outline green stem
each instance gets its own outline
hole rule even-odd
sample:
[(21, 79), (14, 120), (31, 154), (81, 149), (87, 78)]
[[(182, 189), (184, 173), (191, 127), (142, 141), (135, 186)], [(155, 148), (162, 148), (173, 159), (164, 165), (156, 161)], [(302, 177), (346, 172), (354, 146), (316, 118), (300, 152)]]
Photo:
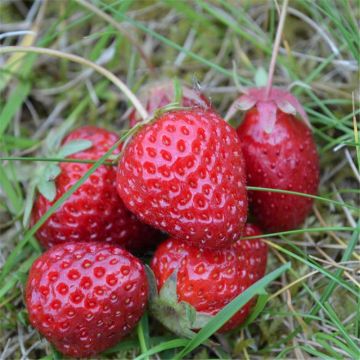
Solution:
[(0, 54), (7, 53), (23, 52), (24, 53), (36, 53), (40, 54), (53, 56), (69, 60), (89, 67), (96, 71), (105, 77), (109, 80), (120, 89), (120, 91), (124, 93), (139, 113), (143, 120), (145, 120), (148, 118), (148, 114), (142, 104), (126, 85), (117, 77), (112, 73), (103, 67), (80, 56), (56, 50), (45, 48), (36, 47), (28, 46), (30, 47), (16, 46), (5, 46), (0, 49)]
[(284, 194), (295, 195), (305, 197), (322, 201), (327, 202), (344, 207), (346, 207), (354, 210), (359, 211), (359, 208), (355, 207), (356, 206), (349, 205), (343, 202), (333, 200), (322, 197), (315, 195), (304, 193), (294, 191), (278, 189), (261, 187), (246, 186), (247, 190), (256, 191), (265, 191)]
[[(148, 349), (147, 348), (145, 337), (143, 329), (143, 322), (141, 318), (141, 320), (137, 326), (137, 334), (140, 345), (141, 352), (142, 354), (146, 353)], [(149, 357), (147, 356), (144, 357), (145, 360), (149, 360)]]
[[(27, 161), (48, 162), (55, 162), (74, 163), (78, 163), (95, 164), (96, 160), (77, 159), (71, 158), (49, 158), (29, 157), (0, 157), (0, 161)], [(112, 166), (116, 165), (114, 162), (110, 161), (106, 161), (102, 164), (105, 165)]]
[(285, 22), (288, 4), (289, 0), (284, 0), (283, 6), (281, 12), (278, 27), (275, 41), (272, 54), (268, 75), (268, 80), (266, 88), (266, 98), (268, 98), (270, 94), (273, 81), (274, 71), (275, 71), (276, 61), (279, 50), (283, 29)]
[[(323, 227), (319, 228), (310, 228), (293, 230), (278, 232), (266, 234), (261, 235), (261, 238), (276, 237), (282, 235), (300, 234), (304, 233), (315, 232), (336, 231), (352, 231), (355, 229), (352, 227)], [(246, 236), (242, 238), (242, 240), (258, 238), (260, 236), (256, 235), (254, 236)]]

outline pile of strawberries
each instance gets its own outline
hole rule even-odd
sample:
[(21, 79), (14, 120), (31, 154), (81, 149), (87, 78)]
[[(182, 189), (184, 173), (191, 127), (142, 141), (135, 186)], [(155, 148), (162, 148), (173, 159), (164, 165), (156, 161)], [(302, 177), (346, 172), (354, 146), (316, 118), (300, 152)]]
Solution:
[[(157, 110), (174, 101), (174, 83), (167, 82), (147, 89), (142, 101), (148, 112), (155, 115), (136, 132), (124, 148), (120, 144), (114, 152), (119, 158), (117, 167), (107, 164), (101, 165), (61, 207), (52, 214), (36, 233), (37, 238), (46, 251), (32, 266), (26, 289), (26, 302), (31, 324), (64, 354), (77, 357), (92, 356), (115, 344), (135, 327), (145, 310), (148, 302), (151, 315), (178, 335), (190, 337), (225, 306), (265, 274), (268, 250), (258, 226), (266, 231), (276, 232), (295, 228), (303, 222), (313, 204), (311, 198), (270, 191), (247, 191), (246, 185), (251, 186), (316, 194), (319, 180), (319, 169), (317, 152), (304, 112), (295, 98), (281, 90), (273, 89), (267, 96), (263, 89), (251, 89), (233, 105), (247, 111), (240, 126), (235, 130), (220, 117), (207, 99), (197, 91), (183, 86), (179, 108)], [(86, 160), (99, 160), (119, 139), (115, 133), (96, 127), (85, 126), (74, 131), (63, 140), (64, 145), (80, 139), (91, 141), (91, 147), (70, 156), (77, 161), (60, 163), (60, 173), (55, 179), (56, 195), (52, 202), (39, 193), (32, 212), (32, 224), (36, 223), (41, 216), (93, 166)], [(243, 322), (251, 310), (253, 298), (218, 331), (223, 332), (233, 329)], [(157, 245), (148, 270), (135, 255), (150, 250)], [(129, 115), (132, 126), (139, 122), (139, 116), (134, 109)], [(248, 202), (257, 227), (247, 222)], [(295, 118), (297, 112), (303, 119)]]

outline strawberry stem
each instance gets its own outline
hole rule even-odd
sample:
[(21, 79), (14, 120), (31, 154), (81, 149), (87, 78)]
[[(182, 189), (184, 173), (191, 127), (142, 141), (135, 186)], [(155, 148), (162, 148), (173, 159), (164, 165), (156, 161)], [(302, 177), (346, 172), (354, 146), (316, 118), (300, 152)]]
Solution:
[(277, 30), (275, 41), (274, 45), (270, 64), (269, 69), (269, 73), (265, 96), (267, 100), (271, 92), (272, 85), (273, 79), (276, 63), (276, 61), (279, 50), (282, 33), (286, 17), (287, 9), (289, 0), (284, 0), (283, 5), (281, 12)]

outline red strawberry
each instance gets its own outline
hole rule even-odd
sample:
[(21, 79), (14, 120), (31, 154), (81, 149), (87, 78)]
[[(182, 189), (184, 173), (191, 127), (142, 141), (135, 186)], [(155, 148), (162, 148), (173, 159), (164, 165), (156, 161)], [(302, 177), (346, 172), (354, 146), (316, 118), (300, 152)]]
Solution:
[(134, 328), (144, 312), (148, 295), (148, 285), (143, 265), (133, 256), (123, 249), (112, 245), (101, 243), (68, 243), (55, 246), (47, 251), (35, 261), (30, 271), (26, 289), (26, 303), (31, 324), (52, 343), (58, 350), (66, 355), (76, 357), (87, 357), (98, 353), (114, 345)]
[[(139, 95), (140, 101), (145, 107), (148, 113), (152, 115), (156, 110), (165, 106), (175, 101), (175, 96), (174, 83), (168, 79), (160, 82), (143, 87)], [(205, 109), (211, 107), (210, 101), (201, 93), (197, 90), (192, 89), (184, 84), (181, 88), (182, 92), (181, 106), (186, 107), (192, 107), (197, 106)], [(142, 120), (141, 116), (137, 113), (135, 109), (132, 109), (129, 116), (130, 123), (130, 127), (132, 127), (138, 122)]]
[[(125, 207), (116, 190), (116, 168), (103, 165), (96, 170), (90, 177), (64, 204), (61, 208), (56, 211), (36, 233), (36, 237), (44, 247), (48, 248), (56, 244), (71, 241), (102, 241), (120, 244), (132, 250), (136, 250), (153, 243), (162, 235), (157, 231), (142, 223)], [(119, 139), (115, 133), (97, 127), (85, 126), (74, 131), (65, 138), (64, 145), (78, 139), (89, 140), (93, 143), (91, 148), (71, 155), (71, 158), (83, 160), (97, 160)], [(60, 163), (61, 172), (55, 181), (57, 193), (54, 201), (50, 201), (40, 194), (34, 205), (31, 222), (32, 226), (52, 205), (60, 197), (89, 170), (92, 164), (78, 163)], [(119, 154), (120, 146), (114, 153)]]
[[(319, 164), (317, 150), (310, 130), (304, 122), (293, 115), (296, 111), (307, 121), (306, 114), (296, 99), (290, 94), (278, 89), (272, 89), (270, 97), (265, 99), (265, 89), (253, 89), (239, 101), (254, 107), (246, 113), (243, 121), (237, 130), (240, 138), (246, 164), (247, 176), (247, 184), (251, 186), (272, 188), (299, 192), (316, 195), (319, 182)], [(305, 219), (311, 208), (313, 200), (305, 197), (267, 192), (249, 191), (249, 200), (252, 210), (261, 227), (269, 231), (284, 231), (298, 227)]]
[(126, 206), (143, 221), (168, 233), (173, 237), (195, 245), (216, 248), (227, 246), (240, 238), (246, 220), (247, 206), (243, 160), (240, 143), (235, 131), (227, 123), (211, 110), (196, 108), (190, 110), (178, 110), (165, 113), (152, 123), (143, 127), (134, 137), (126, 148), (118, 169), (118, 191)]
[[(239, 240), (230, 248), (218, 250), (200, 249), (191, 246), (178, 240), (170, 239), (160, 245), (156, 251), (152, 260), (151, 267), (154, 273), (159, 292), (173, 272), (177, 269), (176, 298), (175, 303), (185, 302), (193, 306), (198, 313), (214, 316), (225, 306), (252, 284), (264, 276), (266, 267), (268, 249), (266, 244), (260, 239)], [(252, 299), (232, 318), (218, 331), (223, 332), (233, 329), (243, 322), (248, 315), (255, 299)], [(166, 326), (174, 331), (172, 320), (178, 321), (172, 317), (177, 308), (175, 304), (174, 311), (157, 310), (156, 305), (151, 305), (157, 318)], [(245, 225), (245, 236), (261, 235), (260, 231), (253, 225)], [(162, 303), (174, 304), (174, 299), (161, 299)], [(194, 329), (198, 326), (195, 320)]]

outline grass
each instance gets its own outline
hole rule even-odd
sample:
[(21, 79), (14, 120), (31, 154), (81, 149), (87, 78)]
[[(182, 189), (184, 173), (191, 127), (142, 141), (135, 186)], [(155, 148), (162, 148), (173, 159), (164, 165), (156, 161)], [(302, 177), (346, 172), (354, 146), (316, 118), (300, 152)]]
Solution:
[[(62, 357), (29, 326), (23, 301), (23, 291), (28, 269), (41, 250), (34, 236), (37, 229), (102, 163), (108, 162), (109, 150), (30, 230), (24, 226), (23, 218), (29, 206), (26, 197), (38, 163), (64, 161), (44, 152), (50, 133), (54, 134), (87, 123), (100, 125), (119, 132), (122, 142), (130, 135), (123, 114), (137, 99), (131, 96), (122, 83), (136, 93), (142, 85), (165, 77), (180, 78), (189, 83), (198, 83), (223, 116), (238, 93), (237, 87), (252, 85), (258, 69), (269, 65), (278, 18), (276, 2), (241, 0), (179, 1), (175, 0), (149, 1), (118, 0), (10, 1), (0, 2), (0, 74), (0, 347), (0, 355), (5, 359), (24, 357), (54, 359)], [(359, 204), (360, 154), (358, 128), (359, 106), (357, 95), (359, 46), (357, 21), (360, 13), (358, 3), (350, 0), (291, 0), (274, 80), (277, 86), (290, 86), (307, 111), (317, 141), (321, 162), (321, 187), (314, 203), (314, 210), (302, 228), (292, 231), (265, 235), (271, 250), (267, 276), (233, 301), (191, 340), (179, 338), (164, 329), (150, 317), (145, 316), (131, 336), (103, 354), (104, 358), (154, 359), (185, 358), (203, 359), (252, 358), (356, 358), (359, 353), (360, 322), (359, 271)], [(261, 294), (253, 315), (245, 325), (227, 335), (213, 334), (250, 296)], [(31, 46), (37, 49), (19, 52), (21, 46)], [(5, 54), (6, 46), (18, 47)], [(258, 187), (257, 191), (272, 191)]]

